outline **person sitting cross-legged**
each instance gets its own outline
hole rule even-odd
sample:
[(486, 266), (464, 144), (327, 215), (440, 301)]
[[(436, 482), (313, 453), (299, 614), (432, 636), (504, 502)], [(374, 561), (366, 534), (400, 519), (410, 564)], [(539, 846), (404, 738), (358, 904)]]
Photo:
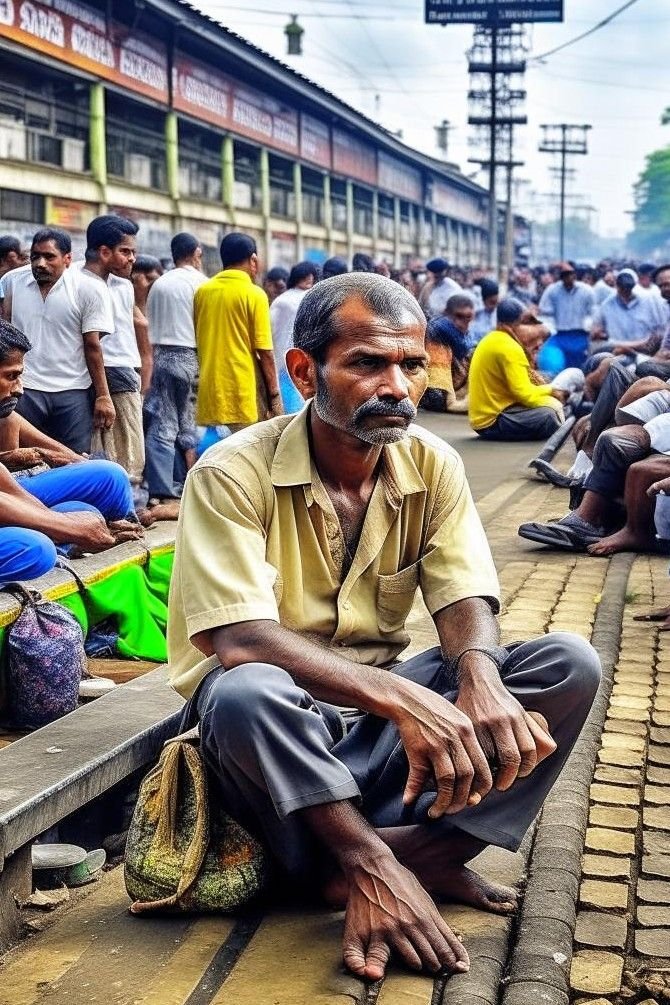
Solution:
[[(23, 357), (30, 348), (29, 340), (16, 327), (0, 320), (0, 583), (37, 578), (54, 567), (59, 549), (68, 553), (102, 551), (126, 540), (142, 537), (142, 529), (135, 520), (131, 487), (127, 474), (120, 466), (111, 462), (88, 460), (41, 433), (15, 411), (22, 392)], [(24, 477), (13, 477), (4, 462), (25, 472)], [(51, 469), (29, 476), (36, 465), (46, 465)]]
[[(515, 910), (515, 892), (487, 881), (465, 865), (489, 843), (515, 850), (558, 776), (589, 712), (600, 678), (599, 659), (587, 642), (570, 633), (557, 633), (505, 648), (498, 642), (498, 579), (458, 454), (442, 440), (412, 424), (428, 381), (424, 317), (416, 300), (396, 282), (365, 272), (323, 280), (307, 293), (298, 310), (286, 363), (291, 379), (308, 404), (298, 415), (274, 418), (237, 433), (210, 448), (189, 472), (183, 494), (169, 604), (168, 643), (171, 681), (200, 719), (200, 745), (227, 810), (263, 840), (289, 887), (315, 891), (334, 907), (346, 909), (342, 957), (352, 972), (371, 980), (383, 978), (391, 951), (415, 970), (464, 972), (469, 966), (467, 952), (438, 912), (433, 898), (463, 901), (500, 914)], [(409, 641), (406, 625), (418, 588), (432, 616), (441, 645), (399, 665), (395, 662)]]

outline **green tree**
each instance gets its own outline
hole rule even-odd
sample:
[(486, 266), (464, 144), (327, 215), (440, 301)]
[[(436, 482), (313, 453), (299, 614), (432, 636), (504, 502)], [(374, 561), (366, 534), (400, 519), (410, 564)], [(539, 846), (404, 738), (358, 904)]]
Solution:
[[(635, 209), (634, 214), (634, 230), (629, 236), (628, 243), (632, 250), (643, 255), (664, 253), (670, 250), (670, 146), (653, 152), (647, 156), (645, 166), (634, 188)], [(670, 124), (670, 108), (666, 108), (661, 117), (661, 123), (665, 125)]]

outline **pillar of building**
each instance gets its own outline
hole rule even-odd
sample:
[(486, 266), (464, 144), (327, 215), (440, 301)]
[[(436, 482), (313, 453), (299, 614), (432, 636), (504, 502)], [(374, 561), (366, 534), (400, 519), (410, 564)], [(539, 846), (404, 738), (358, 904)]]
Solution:
[(354, 206), (353, 183), (349, 178), (346, 182), (346, 231), (347, 255), (350, 265), (352, 260), (354, 252)]
[(98, 183), (100, 194), (100, 212), (103, 213), (107, 207), (107, 160), (106, 139), (105, 90), (102, 82), (95, 82), (90, 87), (89, 112), (89, 145), (91, 172), (94, 179)]
[(166, 113), (165, 125), (166, 167), (167, 190), (173, 201), (178, 202), (180, 195), (179, 168), (179, 151), (178, 120), (176, 111), (171, 110)]
[(416, 205), (410, 206), (410, 213), (414, 223), (413, 227), (414, 235), (413, 245), (416, 256), (420, 258), (423, 257), (425, 240), (425, 222), (423, 208)]
[(333, 219), (331, 195), (331, 179), (329, 173), (323, 173), (323, 223), (326, 234), (326, 243), (327, 253), (330, 258), (334, 253), (333, 224)]
[(293, 175), (295, 210), (296, 232), (296, 257), (297, 261), (302, 261), (304, 257), (303, 218), (302, 176), (301, 163), (295, 162), (293, 166)]
[(221, 149), (222, 193), (222, 202), (230, 217), (230, 221), (234, 223), (234, 185), (235, 181), (234, 166), (234, 141), (232, 135), (227, 135), (223, 137)]
[(436, 257), (440, 254), (438, 232), (437, 213), (433, 209), (431, 212), (431, 257)]
[(372, 253), (374, 258), (376, 258), (378, 254), (379, 238), (379, 192), (375, 189), (372, 193)]
[(263, 219), (264, 235), (264, 260), (266, 268), (272, 267), (271, 258), (272, 243), (271, 224), (270, 216), (271, 212), (270, 187), (269, 152), (264, 146), (260, 151), (260, 158), (259, 162), (260, 172), (261, 206), (261, 211)]
[(394, 221), (394, 268), (400, 268), (401, 264), (401, 253), (400, 249), (401, 239), (401, 223), (400, 200), (397, 196), (393, 199)]

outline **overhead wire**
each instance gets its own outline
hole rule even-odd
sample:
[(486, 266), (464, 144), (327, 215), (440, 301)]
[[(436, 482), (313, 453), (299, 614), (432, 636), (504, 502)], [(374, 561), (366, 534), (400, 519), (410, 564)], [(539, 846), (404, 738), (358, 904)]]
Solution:
[(612, 12), (604, 19), (599, 22), (586, 31), (575, 37), (548, 51), (537, 56), (531, 56), (528, 61), (532, 62), (544, 60), (557, 53), (579, 42), (605, 27), (621, 14), (636, 4), (640, 0), (626, 0), (628, 1)]

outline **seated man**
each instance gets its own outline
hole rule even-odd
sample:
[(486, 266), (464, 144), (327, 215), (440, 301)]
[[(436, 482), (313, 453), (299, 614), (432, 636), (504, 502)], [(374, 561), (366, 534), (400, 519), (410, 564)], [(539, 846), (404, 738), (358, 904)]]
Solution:
[[(467, 383), (470, 353), (474, 345), (470, 337), (470, 330), (475, 314), (475, 309), (471, 297), (464, 294), (454, 294), (448, 299), (444, 317), (431, 319), (426, 334), (426, 348), (429, 355), (428, 386), (420, 404), (427, 410), (463, 413), (467, 411), (467, 401), (464, 393)], [(461, 397), (456, 393), (461, 391)]]
[[(559, 633), (506, 649), (498, 644), (498, 580), (458, 455), (441, 440), (412, 423), (426, 385), (425, 321), (416, 300), (398, 284), (377, 275), (350, 274), (323, 281), (307, 294), (298, 311), (287, 365), (292, 379), (310, 405), (300, 413), (263, 422), (212, 446), (189, 473), (183, 497), (169, 607), (168, 638), (171, 682), (198, 709), (202, 752), (216, 776), (226, 808), (262, 838), (285, 875), (346, 909), (343, 960), (358, 975), (373, 980), (383, 977), (391, 950), (415, 969), (463, 971), (469, 967), (467, 952), (445, 923), (431, 898), (458, 899), (501, 914), (515, 909), (515, 892), (492, 885), (464, 865), (490, 842), (515, 850), (564, 764), (591, 706), (601, 672), (594, 649), (575, 635)], [(404, 627), (418, 586), (434, 620), (441, 645), (399, 666), (393, 664), (410, 639)], [(359, 710), (344, 719), (337, 706)]]
[(475, 349), (470, 365), (469, 376), (469, 418), (474, 431), (483, 439), (518, 441), (547, 439), (563, 422), (562, 404), (570, 397), (568, 391), (555, 388), (550, 384), (538, 383), (534, 375), (534, 368), (523, 343), (542, 334), (543, 326), (522, 303), (507, 297), (497, 307), (497, 329), (485, 336)]
[[(58, 546), (72, 554), (73, 547), (83, 552), (102, 551), (122, 541), (139, 538), (142, 532), (135, 520), (130, 482), (123, 468), (108, 461), (88, 461), (40, 432), (15, 411), (22, 391), (23, 356), (31, 348), (28, 339), (9, 323), (0, 320), (0, 583), (36, 578), (54, 567)], [(43, 463), (54, 468), (30, 477), (12, 478), (4, 461), (23, 470)]]

